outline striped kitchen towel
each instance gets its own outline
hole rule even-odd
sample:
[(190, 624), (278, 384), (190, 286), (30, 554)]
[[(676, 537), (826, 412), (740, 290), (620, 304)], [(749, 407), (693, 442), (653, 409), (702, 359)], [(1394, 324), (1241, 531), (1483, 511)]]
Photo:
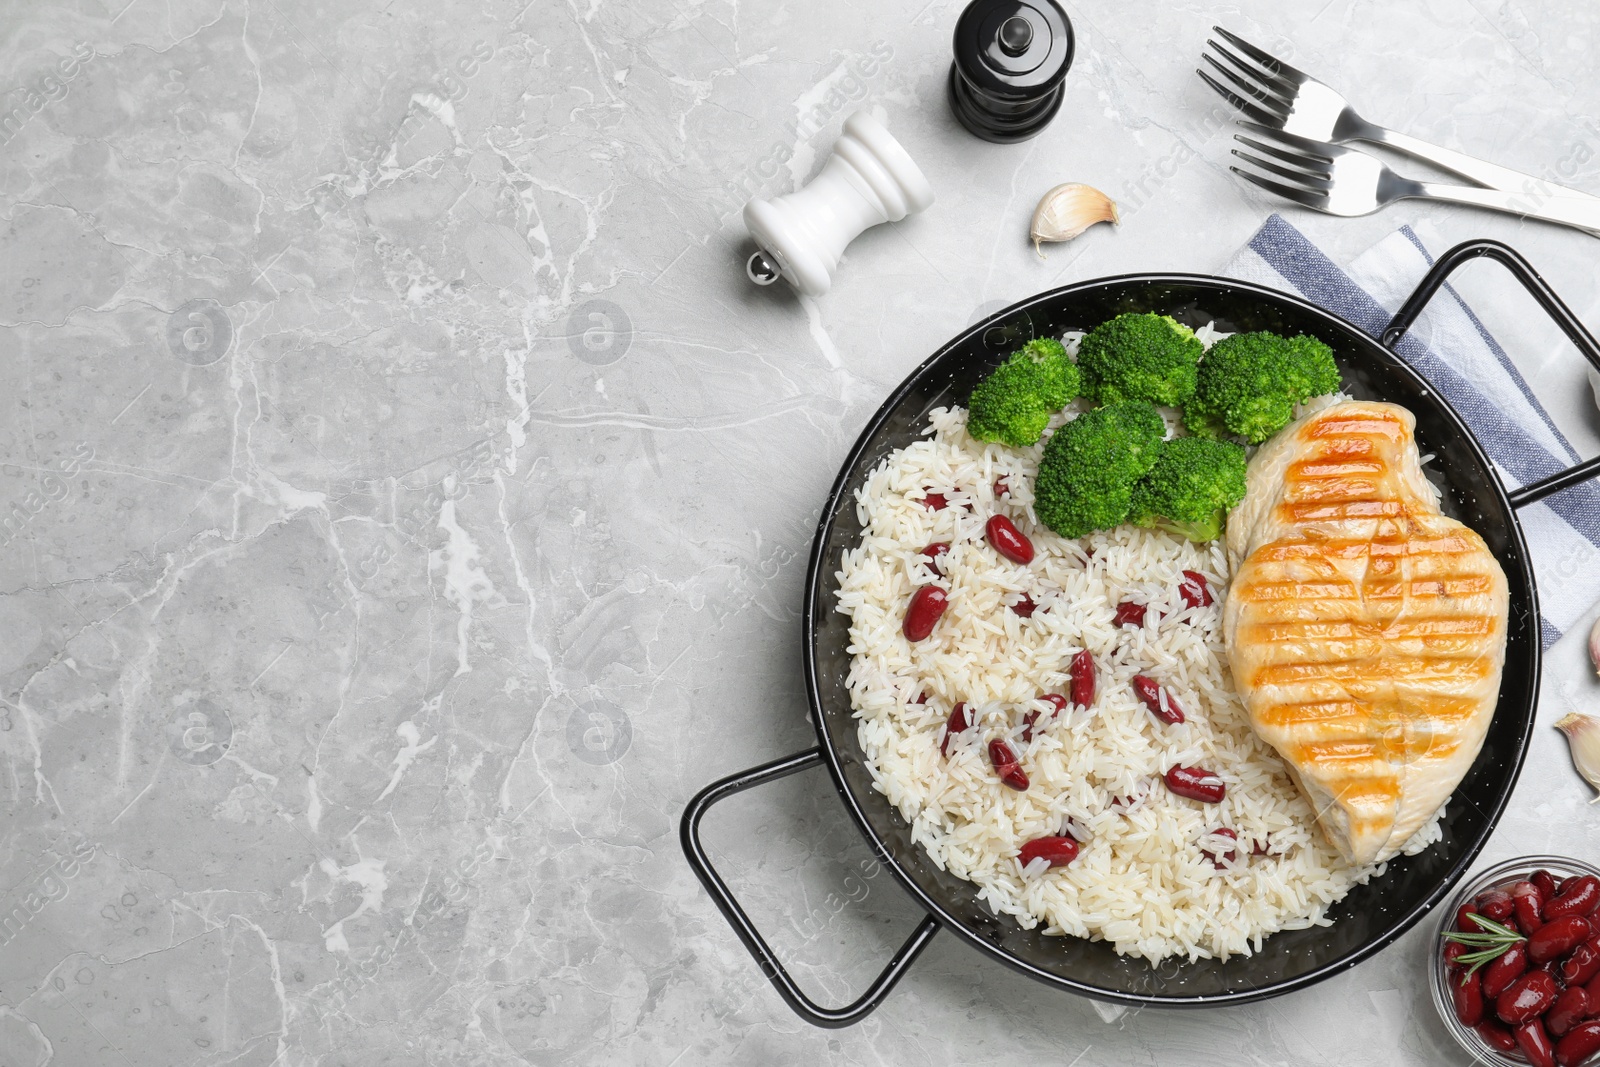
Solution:
[[(1508, 488), (1519, 487), (1571, 466), (1580, 459), (1501, 345), (1449, 284), (1429, 304), (1423, 316), (1397, 347), (1398, 354), (1446, 397), (1479, 438)], [(1224, 274), (1300, 294), (1376, 338), (1434, 261), (1432, 255), (1411, 227), (1402, 227), (1342, 269), (1292, 225), (1274, 213), (1224, 270)], [(1600, 599), (1600, 486), (1590, 482), (1562, 491), (1520, 511), (1538, 584), (1543, 647), (1548, 648)], [(1507, 274), (1504, 285), (1520, 291), (1520, 285)]]

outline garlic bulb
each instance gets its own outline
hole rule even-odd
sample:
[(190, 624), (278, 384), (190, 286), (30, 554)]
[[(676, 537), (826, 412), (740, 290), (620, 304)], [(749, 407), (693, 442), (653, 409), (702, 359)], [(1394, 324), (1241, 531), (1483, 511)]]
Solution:
[(1037, 206), (1030, 227), (1030, 236), (1035, 244), (1036, 253), (1042, 258), (1041, 242), (1061, 242), (1073, 239), (1095, 224), (1101, 222), (1120, 223), (1115, 203), (1098, 189), (1079, 183), (1066, 183), (1054, 187), (1046, 193)]
[(1600, 718), (1579, 713), (1569, 713), (1553, 725), (1566, 735), (1574, 765), (1580, 774), (1591, 786), (1600, 792)]

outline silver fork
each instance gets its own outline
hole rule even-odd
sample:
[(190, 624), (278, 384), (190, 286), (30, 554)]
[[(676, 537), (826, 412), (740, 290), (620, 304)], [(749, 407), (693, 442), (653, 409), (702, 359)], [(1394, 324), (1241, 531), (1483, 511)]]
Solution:
[(1600, 198), (1408, 136), (1364, 120), (1341, 93), (1217, 25), (1213, 30), (1236, 48), (1236, 52), (1212, 39), (1206, 42), (1228, 65), (1203, 52), (1202, 57), (1229, 85), (1223, 84), (1202, 69), (1196, 72), (1232, 105), (1259, 124), (1305, 138), (1338, 144), (1357, 141), (1381, 144), (1433, 164), (1486, 187), (1535, 196), (1555, 196), (1590, 199), (1600, 203)]
[(1233, 149), (1234, 155), (1282, 181), (1231, 166), (1232, 172), (1262, 188), (1309, 207), (1336, 215), (1363, 216), (1399, 199), (1422, 198), (1484, 207), (1579, 228), (1600, 235), (1600, 199), (1562, 196), (1542, 198), (1499, 190), (1416, 181), (1400, 176), (1375, 157), (1361, 150), (1305, 138), (1255, 123), (1240, 122), (1263, 140), (1236, 134), (1236, 140), (1267, 155), (1270, 159)]

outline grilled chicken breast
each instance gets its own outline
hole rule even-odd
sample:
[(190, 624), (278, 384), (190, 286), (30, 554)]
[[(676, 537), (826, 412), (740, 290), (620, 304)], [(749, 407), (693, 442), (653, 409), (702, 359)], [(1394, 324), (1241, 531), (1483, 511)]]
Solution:
[(1329, 841), (1352, 863), (1365, 864), (1393, 857), (1449, 796), (1476, 758), (1495, 709), (1505, 654), (1509, 586), (1499, 564), (1476, 532), (1439, 512), (1437, 494), (1421, 473), (1411, 412), (1396, 405), (1348, 401), (1307, 415), (1280, 432), (1250, 460), (1246, 499), (1230, 515), (1226, 540), (1235, 571), (1225, 607), (1225, 636), (1232, 672), (1257, 733), (1285, 758)]

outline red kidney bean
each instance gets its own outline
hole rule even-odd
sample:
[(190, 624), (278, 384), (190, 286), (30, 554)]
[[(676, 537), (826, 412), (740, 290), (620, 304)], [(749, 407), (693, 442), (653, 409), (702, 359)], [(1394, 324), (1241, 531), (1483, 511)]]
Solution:
[(1174, 765), (1165, 772), (1164, 779), (1168, 788), (1177, 795), (1207, 803), (1220, 803), (1225, 798), (1226, 786), (1222, 779), (1212, 772), (1199, 768), (1193, 768)]
[[(1468, 947), (1460, 942), (1448, 941), (1442, 951), (1442, 958), (1447, 968), (1454, 968), (1458, 966), (1457, 961), (1460, 956), (1466, 953)], [(1252, 854), (1263, 854), (1254, 850)]]
[(1546, 922), (1571, 916), (1587, 916), (1600, 906), (1600, 880), (1590, 875), (1583, 875), (1563, 882), (1558, 895), (1543, 905), (1542, 916)]
[(1118, 604), (1114, 617), (1114, 626), (1143, 626), (1148, 606), (1129, 601), (1125, 601)]
[(1155, 717), (1167, 724), (1182, 724), (1185, 720), (1184, 713), (1180, 705), (1166, 690), (1153, 680), (1143, 675), (1136, 675), (1132, 680), (1133, 689), (1138, 697)]
[(1476, 904), (1469, 901), (1459, 907), (1455, 918), (1454, 929), (1460, 932), (1483, 932), (1481, 927), (1471, 920), (1468, 916), (1479, 913)]
[(1079, 707), (1087, 709), (1093, 705), (1096, 693), (1096, 670), (1093, 657), (1086, 648), (1073, 656), (1069, 666), (1071, 703)]
[(1274, 854), (1271, 851), (1271, 843), (1270, 833), (1264, 834), (1261, 841), (1253, 843), (1251, 854), (1253, 856), (1270, 856)]
[[(1573, 950), (1566, 958), (1561, 961), (1558, 970), (1558, 977), (1567, 985), (1584, 985), (1600, 971), (1600, 932), (1597, 932), (1587, 941)], [(1595, 1006), (1600, 1009), (1600, 1003)]]
[(1477, 975), (1464, 978), (1450, 976), (1448, 981), (1454, 1009), (1458, 1018), (1464, 1026), (1475, 1027), (1484, 1019), (1486, 1006)]
[(1490, 999), (1495, 999), (1526, 971), (1529, 963), (1525, 941), (1518, 941), (1511, 945), (1497, 957), (1484, 966), (1481, 973), (1481, 979), (1484, 995)]
[[(1024, 743), (1031, 741), (1034, 727), (1042, 717), (1041, 710), (1032, 710), (1024, 717), (1024, 728), (1021, 735), (1021, 739)], [(1051, 705), (1051, 716), (1066, 710), (1069, 706), (1066, 699), (1056, 694), (1042, 694), (1034, 700), (1045, 702)]]
[(909, 600), (903, 624), (903, 634), (911, 641), (921, 641), (929, 636), (948, 605), (948, 595), (942, 588), (932, 585), (925, 585), (916, 589)]
[(946, 724), (945, 734), (940, 743), (940, 755), (947, 758), (949, 745), (955, 735), (971, 728), (974, 724), (975, 718), (966, 703), (957, 703), (952, 710)]
[(1516, 1040), (1510, 1030), (1498, 1021), (1491, 1019), (1485, 1019), (1474, 1028), (1479, 1035), (1492, 1047), (1501, 1052), (1512, 1052), (1516, 1050), (1517, 1046)]
[(1023, 743), (1027, 743), (1031, 742), (1033, 735), (1033, 730), (1040, 717), (1040, 711), (1030, 711), (1025, 715), (1023, 729), (1021, 733), (1020, 738)]
[(948, 499), (946, 494), (934, 492), (929, 488), (925, 493), (922, 502), (927, 509), (937, 512), (945, 509), (948, 505)]
[(1577, 916), (1567, 916), (1549, 921), (1528, 937), (1527, 943), (1530, 962), (1541, 963), (1559, 958), (1590, 938), (1592, 931), (1587, 919)]
[(928, 567), (936, 574), (943, 576), (942, 559), (950, 550), (950, 544), (945, 542), (933, 542), (919, 552), (926, 559)]
[(996, 498), (1009, 496), (1009, 486), (1006, 477), (1000, 477), (995, 480), (993, 484), (993, 493)]
[(1548, 870), (1539, 869), (1528, 875), (1528, 880), (1538, 888), (1543, 899), (1548, 900), (1558, 895), (1558, 884), (1555, 878)]
[(1009, 607), (1012, 612), (1023, 618), (1031, 618), (1037, 610), (1037, 604), (1029, 595), (1023, 595), (1018, 601)]
[(920, 693), (912, 703), (920, 705), (925, 705), (928, 701), (928, 696), (925, 691)]
[(1190, 570), (1185, 570), (1179, 586), (1179, 593), (1185, 605), (1190, 608), (1208, 606), (1214, 603), (1214, 598), (1204, 574)]
[(996, 739), (989, 742), (988, 754), (997, 774), (1003, 783), (1016, 790), (1023, 791), (1028, 789), (1029, 781), (1014, 750), (1004, 741)]
[(1517, 927), (1524, 936), (1530, 936), (1543, 924), (1542, 909), (1544, 905), (1544, 898), (1537, 887), (1532, 882), (1524, 880), (1513, 884), (1509, 891), (1512, 898)]
[(994, 515), (988, 519), (985, 528), (987, 541), (999, 554), (1019, 565), (1027, 565), (1034, 557), (1034, 549), (1030, 540), (1018, 530), (1010, 519), (1002, 515)]
[(1524, 973), (1496, 998), (1495, 1011), (1502, 1020), (1515, 1026), (1543, 1014), (1555, 999), (1558, 991), (1556, 980), (1545, 971), (1536, 969)]
[[(1236, 845), (1230, 847), (1225, 851), (1219, 854), (1204, 848), (1200, 849), (1201, 854), (1212, 861), (1214, 868), (1218, 870), (1226, 870), (1227, 862), (1237, 858), (1238, 852)], [(1237, 842), (1237, 835), (1235, 831), (1229, 828), (1224, 827), (1209, 831), (1210, 835), (1224, 837)]]
[(1512, 917), (1514, 908), (1511, 896), (1503, 890), (1492, 889), (1478, 895), (1476, 901), (1479, 912), (1489, 919), (1502, 923)]
[(1563, 1037), (1555, 1046), (1555, 1061), (1563, 1067), (1576, 1067), (1600, 1050), (1600, 1020), (1592, 1020), (1578, 1024)]
[(1020, 850), (1019, 859), (1025, 869), (1034, 859), (1045, 858), (1052, 868), (1070, 864), (1079, 855), (1079, 843), (1071, 836), (1050, 836), (1035, 839), (1024, 844)]
[(1506, 991), (1528, 968), (1528, 941), (1518, 941), (1483, 966), (1483, 995), (1493, 1000)]
[(1520, 1049), (1533, 1067), (1556, 1067), (1554, 1047), (1546, 1030), (1540, 1019), (1532, 1018), (1513, 1028), (1513, 1034)]
[(1600, 973), (1585, 983), (1585, 989), (1589, 997), (1591, 1003), (1600, 1009)]
[(1558, 1038), (1564, 1035), (1578, 1023), (1591, 1014), (1588, 995), (1582, 986), (1573, 986), (1561, 992), (1545, 1015), (1544, 1020), (1547, 1029), (1551, 1035)]

